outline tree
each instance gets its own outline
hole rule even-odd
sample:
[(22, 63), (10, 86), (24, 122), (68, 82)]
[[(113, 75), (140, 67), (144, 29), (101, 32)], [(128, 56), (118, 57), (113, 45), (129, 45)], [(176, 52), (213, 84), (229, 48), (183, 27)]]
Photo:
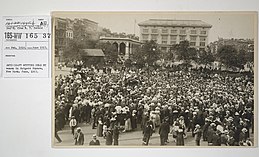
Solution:
[(227, 66), (229, 68), (234, 68), (238, 67), (239, 68), (243, 68), (244, 64), (246, 63), (244, 51), (242, 51), (238, 52), (236, 48), (232, 46), (228, 45), (225, 45), (221, 47), (218, 51), (218, 56), (221, 62)]
[(79, 50), (82, 49), (91, 49), (95, 48), (95, 46), (97, 42), (96, 40), (89, 39), (85, 38), (79, 39), (81, 38), (74, 38), (74, 39), (69, 41), (68, 45), (65, 50), (63, 55), (64, 57), (65, 58), (69, 60), (74, 59), (80, 59), (80, 57)]
[(152, 40), (150, 41), (148, 41), (142, 45), (142, 47), (138, 49), (136, 49), (135, 53), (133, 55), (133, 60), (136, 61), (137, 64), (143, 64), (154, 65), (155, 62), (160, 59), (160, 50), (156, 42)]
[(212, 54), (210, 49), (209, 49), (206, 51), (204, 50), (200, 52), (199, 57), (197, 61), (199, 64), (204, 64), (205, 65), (205, 69), (207, 65), (213, 63), (211, 62), (215, 61), (215, 58), (213, 54)]
[(188, 65), (189, 67), (192, 60), (196, 61), (197, 57), (197, 50), (194, 48), (190, 47), (189, 42), (190, 41), (185, 40), (183, 41), (182, 41), (178, 44), (173, 45), (170, 50), (173, 53), (175, 53), (177, 61), (178, 60), (182, 60), (183, 62), (183, 66), (184, 64), (187, 69)]
[(112, 62), (116, 62), (118, 57), (117, 49), (116, 46), (108, 42), (104, 43), (105, 42), (98, 42), (95, 46), (95, 48), (100, 49), (102, 49), (107, 59), (108, 60)]
[(250, 51), (246, 52), (246, 56), (245, 54), (246, 58), (246, 61), (252, 63), (254, 62), (254, 51), (248, 52)]
[(173, 49), (174, 44), (169, 50), (168, 52), (164, 54), (164, 59), (170, 61), (174, 61), (175, 59), (175, 55), (176, 53), (174, 47)]
[(84, 46), (83, 42), (80, 42), (73, 40), (72, 39), (69, 43), (68, 47), (65, 50), (63, 54), (64, 58), (69, 60), (73, 60), (76, 59), (76, 60), (80, 59), (80, 57), (79, 50), (84, 48)]
[(245, 64), (247, 63), (247, 56), (246, 58), (247, 52), (243, 49), (242, 49), (238, 52), (237, 56), (236, 61), (237, 59), (236, 64), (237, 62), (236, 66), (239, 68), (243, 69)]

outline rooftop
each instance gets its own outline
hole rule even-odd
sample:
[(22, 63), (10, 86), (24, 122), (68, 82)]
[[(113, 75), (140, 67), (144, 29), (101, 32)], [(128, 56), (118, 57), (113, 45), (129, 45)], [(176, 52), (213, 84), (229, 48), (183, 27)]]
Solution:
[(82, 56), (86, 56), (97, 57), (104, 57), (105, 56), (102, 50), (100, 49), (81, 49), (80, 51)]
[(140, 41), (126, 37), (108, 37), (102, 36), (101, 35), (100, 40), (112, 40), (119, 41), (117, 40), (125, 41), (129, 41), (137, 43), (142, 43)]
[(141, 26), (171, 26), (188, 27), (203, 27), (210, 28), (213, 26), (200, 20), (182, 20), (166, 19), (150, 19), (139, 23), (138, 25)]

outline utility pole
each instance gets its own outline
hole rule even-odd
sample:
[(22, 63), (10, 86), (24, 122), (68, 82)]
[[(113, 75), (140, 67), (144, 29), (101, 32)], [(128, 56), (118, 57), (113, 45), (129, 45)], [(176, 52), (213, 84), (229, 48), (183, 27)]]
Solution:
[(136, 19), (134, 21), (134, 34), (135, 36), (135, 31)]

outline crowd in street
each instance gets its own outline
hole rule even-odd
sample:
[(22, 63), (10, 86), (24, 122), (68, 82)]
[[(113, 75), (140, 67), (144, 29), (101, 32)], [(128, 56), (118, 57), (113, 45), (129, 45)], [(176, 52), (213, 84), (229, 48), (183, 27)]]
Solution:
[(119, 145), (119, 137), (131, 131), (142, 131), (143, 135), (142, 139), (143, 145), (148, 145), (151, 137), (155, 132), (159, 133), (161, 145), (166, 145), (170, 142), (176, 142), (176, 146), (184, 146), (186, 138), (194, 138), (197, 146), (199, 146), (201, 141), (206, 141), (209, 146), (253, 146), (253, 141), (252, 136), (254, 129), (254, 82), (253, 77), (244, 74), (232, 75), (217, 73), (210, 73), (199, 70), (178, 70), (138, 68), (116, 68), (107, 67), (100, 69), (93, 67), (88, 68), (81, 65), (75, 68), (69, 75), (60, 75), (55, 77), (55, 136), (60, 143), (61, 141), (58, 136), (58, 131), (63, 129), (65, 125), (71, 126), (71, 133), (76, 145), (84, 145), (84, 138), (82, 130), (79, 126), (83, 123), (91, 124), (92, 129), (96, 129), (96, 135), (94, 135), (90, 145), (100, 145), (100, 142), (95, 138), (100, 137), (105, 138), (107, 145)]

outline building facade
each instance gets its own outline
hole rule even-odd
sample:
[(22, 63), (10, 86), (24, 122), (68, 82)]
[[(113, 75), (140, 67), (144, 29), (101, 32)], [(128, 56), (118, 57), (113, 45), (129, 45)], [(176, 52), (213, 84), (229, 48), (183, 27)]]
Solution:
[(140, 41), (143, 42), (153, 40), (157, 42), (161, 48), (161, 50), (165, 52), (169, 50), (171, 46), (175, 44), (179, 44), (181, 41), (188, 40), (190, 44), (190, 47), (192, 47), (196, 48), (200, 50), (205, 49), (208, 43), (209, 30), (213, 26), (200, 20), (182, 20), (160, 19), (149, 19), (138, 24), (140, 28)]
[(98, 23), (87, 19), (78, 19), (60, 18), (56, 17), (55, 19), (54, 17), (55, 31), (55, 55), (57, 59), (58, 57), (58, 61), (63, 61), (63, 54), (66, 49), (70, 46), (70, 42), (74, 40), (75, 41), (82, 41), (90, 39), (94, 40), (98, 40), (99, 37), (97, 32), (98, 27)]
[(74, 19), (73, 24), (74, 38), (86, 38), (94, 40), (98, 40), (99, 36), (98, 35), (98, 24), (97, 22), (86, 19)]
[(65, 48), (66, 44), (66, 34), (67, 24), (66, 19), (59, 18), (55, 18), (55, 49), (60, 50)]
[(212, 53), (214, 53), (214, 54), (218, 52), (218, 48), (219, 49), (225, 45), (233, 46), (238, 51), (243, 50), (248, 53), (253, 53), (254, 51), (254, 39), (236, 39), (232, 38), (230, 39), (218, 38), (218, 40), (211, 43), (209, 45), (210, 48)]

